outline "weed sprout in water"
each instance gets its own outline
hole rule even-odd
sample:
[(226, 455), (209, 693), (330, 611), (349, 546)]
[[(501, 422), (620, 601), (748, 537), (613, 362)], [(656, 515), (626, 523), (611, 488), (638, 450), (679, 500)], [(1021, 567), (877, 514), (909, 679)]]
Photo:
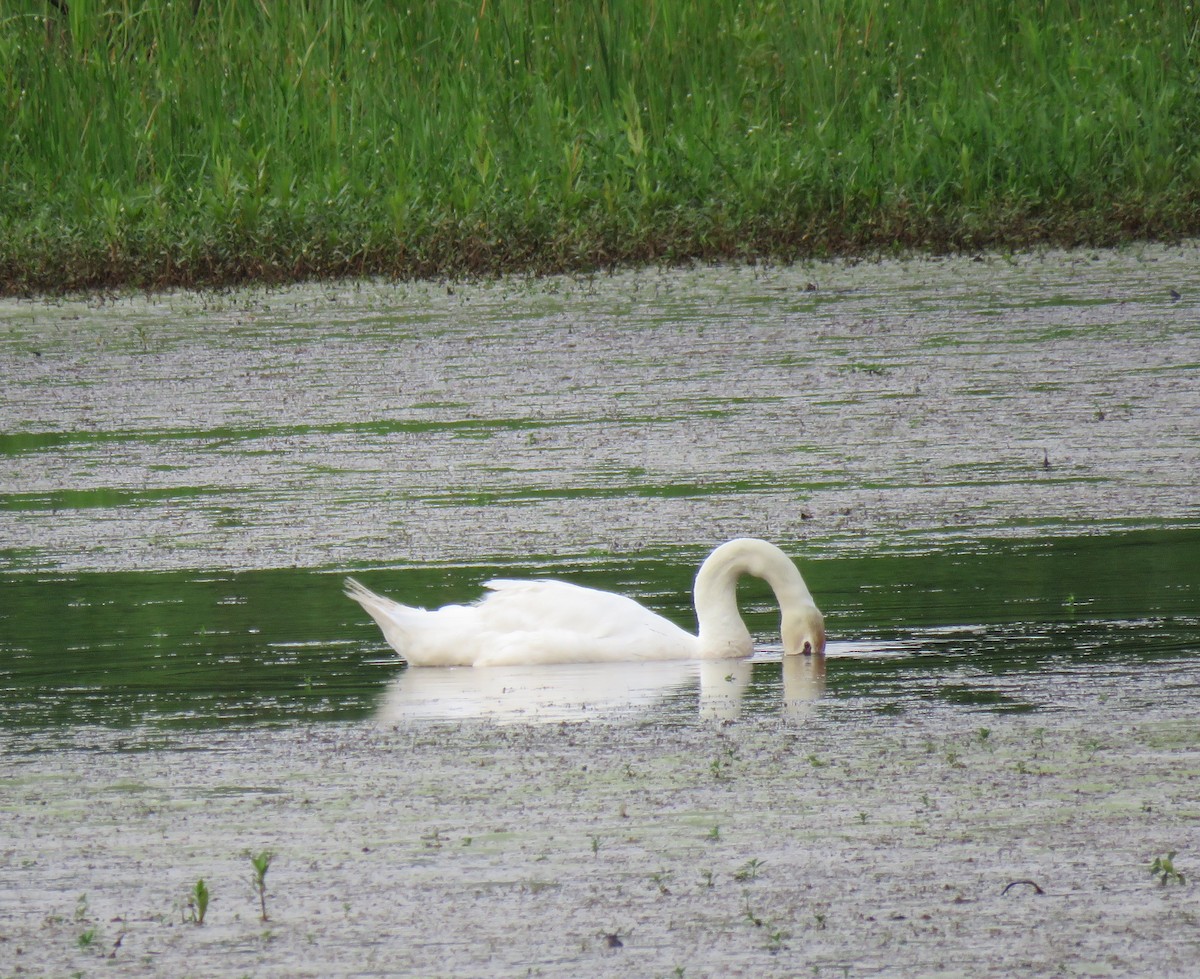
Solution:
[(268, 850), (255, 855), (248, 854), (253, 870), (252, 884), (260, 902), (260, 919), (264, 922), (268, 920), (265, 898), (266, 891), (265, 878), (268, 870), (274, 858), (273, 852)]

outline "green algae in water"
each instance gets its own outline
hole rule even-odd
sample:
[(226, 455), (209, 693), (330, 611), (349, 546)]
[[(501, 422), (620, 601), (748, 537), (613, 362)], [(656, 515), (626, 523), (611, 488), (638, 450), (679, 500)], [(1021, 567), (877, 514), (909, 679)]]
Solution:
[[(368, 720), (407, 675), (369, 620), (341, 595), (340, 573), (278, 570), (235, 573), (174, 572), (6, 575), (0, 622), (0, 719), (7, 728), (35, 728), (95, 724), (120, 728), (150, 723), (186, 728)], [(858, 704), (893, 714), (931, 703), (985, 711), (1034, 711), (1069, 702), (1071, 683), (1117, 683), (1122, 671), (1195, 658), (1200, 649), (1200, 571), (1196, 566), (1200, 531), (1160, 531), (983, 546), (969, 551), (801, 562), (810, 585), (827, 615), (832, 643), (826, 673), (813, 693), (825, 704)], [(426, 607), (476, 598), (482, 581), (499, 573), (512, 576), (550, 575), (629, 594), (691, 629), (690, 583), (699, 556), (689, 551), (631, 556), (588, 555), (533, 563), (358, 572), (384, 593)], [(721, 693), (726, 707), (741, 713), (779, 713), (783, 699), (775, 609), (766, 585), (747, 579), (739, 592), (748, 623), (765, 647), (741, 678)], [(693, 669), (636, 709), (650, 720), (694, 720), (705, 693)], [(575, 702), (565, 691), (556, 701), (589, 718), (586, 690)], [(424, 716), (438, 717), (437, 703)]]

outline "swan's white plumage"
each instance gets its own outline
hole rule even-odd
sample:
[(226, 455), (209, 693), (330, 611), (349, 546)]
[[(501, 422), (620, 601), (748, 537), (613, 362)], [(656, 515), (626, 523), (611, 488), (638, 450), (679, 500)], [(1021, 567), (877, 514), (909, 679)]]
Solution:
[(752, 650), (750, 637), (736, 608), (736, 579), (745, 572), (767, 579), (780, 602), (785, 653), (824, 651), (824, 623), (796, 567), (779, 549), (761, 540), (741, 538), (718, 547), (702, 565), (694, 587), (700, 635), (695, 636), (625, 596), (554, 580), (494, 580), (484, 583), (489, 593), (476, 603), (429, 610), (406, 606), (370, 591), (354, 579), (346, 580), (346, 594), (358, 602), (378, 624), (390, 645), (412, 666), (507, 666), (529, 664), (708, 659), (747, 656)]

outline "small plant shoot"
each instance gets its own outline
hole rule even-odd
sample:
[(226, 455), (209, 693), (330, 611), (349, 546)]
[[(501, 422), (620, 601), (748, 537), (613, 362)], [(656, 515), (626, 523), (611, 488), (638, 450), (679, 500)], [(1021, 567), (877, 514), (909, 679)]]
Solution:
[(188, 906), (191, 922), (199, 926), (204, 924), (210, 897), (208, 888), (203, 878), (199, 878), (189, 895)]
[(260, 920), (264, 922), (268, 920), (265, 898), (266, 890), (265, 879), (269, 868), (274, 859), (274, 852), (267, 850), (256, 855), (248, 854), (251, 862), (253, 871), (252, 884), (259, 898), (260, 906)]
[(1182, 884), (1186, 883), (1185, 875), (1175, 867), (1174, 859), (1178, 851), (1173, 850), (1155, 858), (1150, 865), (1149, 872), (1158, 878), (1160, 885), (1164, 886), (1170, 883)]

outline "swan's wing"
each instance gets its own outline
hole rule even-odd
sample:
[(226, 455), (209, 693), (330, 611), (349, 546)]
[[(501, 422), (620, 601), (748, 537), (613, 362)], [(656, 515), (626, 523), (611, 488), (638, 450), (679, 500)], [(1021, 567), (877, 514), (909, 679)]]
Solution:
[(474, 661), (474, 666), (483, 667), (559, 664), (628, 663), (694, 659), (697, 654), (697, 639), (671, 626), (671, 632), (652, 624), (648, 629), (616, 631), (606, 635), (591, 634), (574, 629), (547, 629), (495, 633)]
[(654, 635), (689, 635), (673, 623), (626, 596), (556, 580), (525, 580), (495, 579), (484, 583), (489, 592), (476, 606), (489, 629), (500, 632), (519, 631), (563, 631), (599, 638), (646, 633)]

